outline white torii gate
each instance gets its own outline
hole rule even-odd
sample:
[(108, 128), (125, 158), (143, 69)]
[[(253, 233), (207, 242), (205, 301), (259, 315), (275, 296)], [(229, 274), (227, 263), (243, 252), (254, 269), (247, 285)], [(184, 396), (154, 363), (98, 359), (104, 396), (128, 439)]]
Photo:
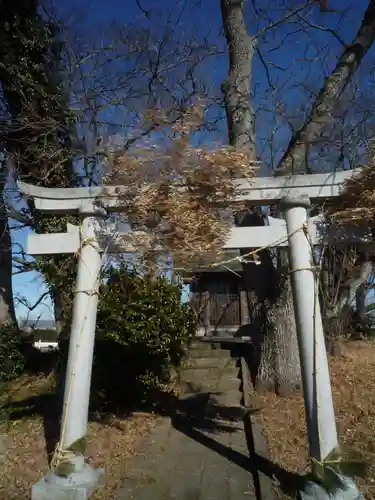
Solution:
[[(320, 216), (308, 219), (307, 212), (311, 201), (338, 196), (344, 180), (352, 176), (354, 171), (329, 174), (303, 175), (278, 178), (256, 178), (253, 183), (238, 180), (238, 201), (249, 201), (254, 204), (280, 204), (285, 220), (269, 218), (270, 226), (233, 228), (225, 245), (226, 249), (275, 246), (275, 241), (283, 238), (288, 249), (301, 367), (310, 452), (310, 456), (321, 462), (338, 446), (335, 418), (319, 301), (312, 256), (312, 245), (319, 245), (328, 240), (336, 244), (371, 243), (371, 233), (357, 229), (326, 228), (323, 220)], [(28, 235), (28, 254), (35, 255), (78, 253), (78, 265), (65, 390), (61, 432), (57, 457), (68, 463), (71, 469), (68, 477), (61, 477), (56, 471), (51, 471), (32, 488), (32, 500), (50, 500), (87, 499), (97, 485), (101, 471), (95, 470), (85, 463), (83, 454), (70, 452), (73, 444), (84, 440), (87, 434), (88, 412), (100, 273), (104, 248), (110, 252), (127, 252), (135, 250), (112, 245), (105, 229), (105, 219), (108, 213), (122, 210), (117, 187), (61, 188), (42, 188), (18, 182), (19, 189), (25, 196), (34, 198), (35, 208), (46, 213), (61, 215), (68, 213), (80, 214), (82, 218), (81, 228), (68, 224), (67, 233), (41, 234)]]

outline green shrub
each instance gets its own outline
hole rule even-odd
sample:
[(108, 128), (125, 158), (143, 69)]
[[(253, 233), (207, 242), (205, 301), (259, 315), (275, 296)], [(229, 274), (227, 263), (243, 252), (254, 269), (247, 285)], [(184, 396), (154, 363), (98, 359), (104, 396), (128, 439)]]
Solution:
[(156, 278), (144, 277), (121, 266), (121, 268), (110, 270), (108, 282), (101, 287), (97, 324), (97, 336), (93, 372), (94, 393), (100, 389), (107, 399), (142, 399), (169, 380), (171, 367), (177, 365), (182, 355), (183, 340), (195, 331), (195, 316), (189, 304), (181, 304), (180, 287), (161, 277)]
[(18, 331), (12, 326), (4, 326), (0, 328), (0, 383), (2, 383), (12, 379), (18, 376), (23, 372), (25, 365), (25, 360), (22, 348), (22, 341)]

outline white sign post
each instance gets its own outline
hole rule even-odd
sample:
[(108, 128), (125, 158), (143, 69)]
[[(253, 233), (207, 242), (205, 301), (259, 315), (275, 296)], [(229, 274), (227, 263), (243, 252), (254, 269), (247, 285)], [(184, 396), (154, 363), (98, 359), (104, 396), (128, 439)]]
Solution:
[[(303, 384), (310, 453), (311, 457), (322, 463), (338, 444), (331, 389), (321, 316), (312, 260), (312, 245), (319, 245), (328, 240), (336, 244), (371, 243), (371, 235), (362, 230), (352, 229), (326, 228), (322, 217), (306, 218), (310, 201), (337, 196), (343, 181), (353, 175), (352, 171), (332, 174), (323, 174), (277, 178), (257, 178), (252, 185), (246, 181), (238, 180), (238, 200), (267, 205), (280, 202), (286, 220), (269, 218), (270, 227), (233, 228), (225, 246), (226, 249), (253, 248), (265, 246), (280, 246), (275, 240), (284, 239), (283, 245), (288, 247)], [(117, 188), (111, 187), (46, 189), (19, 183), (20, 192), (34, 199), (35, 208), (50, 214), (81, 213), (85, 215), (81, 229), (69, 225), (66, 233), (42, 235), (30, 235), (28, 239), (28, 254), (35, 255), (69, 253), (79, 253), (78, 271), (74, 304), (60, 441), (56, 457), (69, 464), (71, 472), (62, 478), (57, 469), (49, 473), (32, 488), (32, 500), (86, 500), (97, 485), (100, 471), (95, 471), (85, 463), (83, 453), (71, 451), (73, 445), (86, 439), (91, 375), (98, 296), (99, 277), (103, 247), (103, 240), (100, 235), (100, 219), (109, 212), (121, 210), (121, 201), (117, 199)], [(108, 251), (124, 252), (130, 249), (115, 247)]]

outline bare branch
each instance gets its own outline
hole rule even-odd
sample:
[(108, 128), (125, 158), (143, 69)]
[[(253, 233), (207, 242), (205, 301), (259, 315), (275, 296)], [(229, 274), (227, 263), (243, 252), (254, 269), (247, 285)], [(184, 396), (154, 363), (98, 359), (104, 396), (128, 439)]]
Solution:
[(136, 3), (141, 12), (147, 17), (145, 18), (149, 18), (151, 14), (150, 11), (148, 11), (142, 7), (140, 0), (136, 0)]
[(19, 303), (25, 306), (28, 310), (30, 312), (37, 308), (45, 298), (49, 296), (49, 292), (44, 292), (36, 302), (32, 305), (28, 302), (26, 298), (22, 298), (19, 296), (17, 296), (17, 299)]
[(295, 16), (300, 12), (305, 10), (309, 7), (313, 5), (316, 0), (310, 0), (305, 4), (297, 9), (293, 10), (284, 17), (270, 24), (258, 32), (253, 36), (254, 40), (259, 38), (267, 32), (274, 29), (280, 25), (284, 24), (285, 23)]
[(267, 64), (264, 59), (258, 47), (256, 47), (256, 51), (265, 70), (268, 83), (271, 89), (275, 90), (275, 88), (273, 84), (272, 83), (270, 74), (268, 68)]
[(281, 160), (275, 172), (275, 175), (284, 175), (294, 173), (298, 173), (309, 168), (306, 164), (306, 149), (317, 140), (327, 124), (331, 121), (333, 112), (337, 102), (371, 46), (375, 38), (375, 0), (370, 0), (369, 4), (360, 27), (353, 41), (344, 51), (340, 57), (335, 68), (331, 74), (325, 78), (324, 84), (316, 100), (309, 118), (291, 139), (287, 149)]

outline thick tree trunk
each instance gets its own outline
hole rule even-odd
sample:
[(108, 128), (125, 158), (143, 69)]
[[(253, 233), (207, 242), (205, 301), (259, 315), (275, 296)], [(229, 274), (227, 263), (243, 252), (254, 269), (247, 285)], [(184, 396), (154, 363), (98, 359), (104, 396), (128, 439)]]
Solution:
[(352, 43), (346, 46), (333, 71), (329, 76), (325, 78), (324, 84), (319, 93), (308, 119), (303, 125), (292, 137), (287, 148), (276, 169), (275, 175), (286, 175), (309, 172), (308, 159), (309, 147), (319, 138), (326, 126), (332, 119), (335, 106), (346, 87), (358, 68), (362, 60), (374, 42), (375, 36), (375, 0), (370, 0), (361, 25)]
[(0, 203), (0, 326), (9, 324), (17, 326), (13, 297), (12, 280), (12, 245), (10, 232), (8, 222), (7, 213), (2, 191), (4, 186), (1, 186)]
[[(286, 251), (282, 249), (277, 251), (277, 263), (273, 278), (275, 289), (273, 299), (268, 301), (266, 312), (265, 335), (263, 346), (263, 353), (258, 372), (258, 387), (275, 389), (278, 394), (285, 396), (301, 385), (301, 377), (298, 342), (295, 320), (291, 284), (288, 271), (288, 263)], [(270, 274), (266, 279), (271, 279)]]
[(276, 393), (280, 395), (285, 396), (295, 389), (300, 387), (301, 383), (301, 374), (299, 352), (298, 342), (293, 303), (292, 289), (289, 278), (275, 306), (271, 311), (271, 319), (272, 317), (272, 312), (275, 316), (273, 320), (273, 325), (275, 330), (276, 350), (276, 372), (275, 385)]
[(221, 7), (223, 27), (227, 43), (229, 59), (229, 67), (227, 80), (222, 85), (222, 90), (224, 94), (225, 104), (227, 118), (229, 141), (229, 145), (239, 148), (243, 148), (251, 152), (255, 161), (256, 148), (255, 141), (255, 118), (251, 103), (251, 79), (252, 63), (254, 52), (254, 41), (248, 34), (246, 25), (243, 14), (244, 4), (244, 0), (221, 0)]
[[(12, 245), (10, 232), (8, 222), (7, 212), (4, 200), (3, 191), (4, 187), (3, 184), (0, 188), (0, 327), (4, 325), (12, 325), (16, 328), (18, 328), (15, 312), (12, 285)], [(0, 433), (0, 465), (4, 462), (6, 454), (8, 442), (7, 435), (4, 433)]]
[[(256, 263), (250, 259), (248, 263), (243, 263), (243, 288), (247, 294), (247, 304), (249, 320), (249, 324), (247, 327), (248, 333), (252, 338), (252, 352), (249, 358), (250, 364), (250, 371), (254, 385), (260, 390), (264, 390), (269, 388), (273, 388), (275, 384), (275, 353), (273, 341), (273, 336), (269, 335), (270, 331), (267, 324), (267, 309), (270, 303), (275, 301), (277, 297), (276, 292), (276, 272), (270, 251), (264, 250), (257, 257)], [(264, 223), (264, 218), (258, 213), (255, 212), (244, 215), (241, 219), (237, 221), (241, 226), (262, 226)], [(242, 250), (241, 253), (246, 254), (252, 250), (248, 248)]]
[[(310, 173), (308, 162), (309, 148), (320, 136), (329, 122), (332, 118), (335, 105), (358, 68), (363, 58), (373, 43), (375, 36), (375, 0), (370, 0), (361, 25), (352, 43), (345, 48), (333, 72), (325, 79), (323, 87), (318, 95), (309, 117), (300, 129), (293, 135), (285, 152), (274, 174), (278, 176), (300, 173)], [(276, 309), (271, 313), (278, 322), (276, 329), (281, 343), (283, 337), (287, 340), (291, 332), (281, 319), (277, 320)], [(284, 291), (281, 295), (286, 310), (293, 311), (291, 294)], [(352, 296), (354, 290), (358, 288), (353, 285), (348, 294)], [(294, 331), (291, 339), (296, 339)]]
[(284, 286), (277, 300), (274, 304), (269, 304), (264, 339), (262, 347), (262, 354), (258, 371), (257, 384), (257, 389), (275, 389), (276, 393), (283, 396), (287, 395), (294, 389), (299, 387), (301, 383), (301, 375), (299, 357), (298, 342), (296, 331), (291, 285), (288, 281)]
[[(278, 288), (279, 275), (274, 266), (270, 251), (264, 251), (257, 266), (251, 263), (243, 265), (244, 277), (244, 287), (247, 291), (250, 322), (249, 328), (253, 338), (253, 350), (251, 372), (258, 388), (278, 388), (284, 393), (299, 383), (300, 373), (292, 302), (284, 295), (276, 296), (275, 292)], [(222, 88), (224, 94), (228, 126), (229, 144), (237, 148), (245, 148), (252, 154), (254, 161), (256, 156), (255, 118), (251, 103), (251, 76), (254, 51), (254, 41), (248, 34), (243, 12), (244, 0), (221, 0), (221, 8), (224, 31), (228, 47), (229, 61), (228, 77)], [(261, 216), (253, 212), (244, 216), (241, 225), (260, 225), (264, 223)], [(285, 318), (285, 310), (291, 315)], [(247, 254), (247, 249), (242, 252)]]

